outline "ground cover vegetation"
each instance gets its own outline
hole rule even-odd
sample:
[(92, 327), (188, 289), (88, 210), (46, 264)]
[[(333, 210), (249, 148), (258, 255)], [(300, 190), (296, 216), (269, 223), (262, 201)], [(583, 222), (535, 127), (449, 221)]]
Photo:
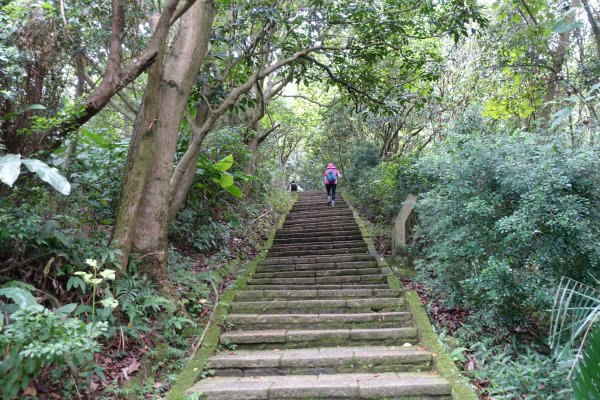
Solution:
[(0, 308), (0, 386), (3, 398), (146, 398), (166, 393), (196, 346), (218, 295), (257, 253), (265, 236), (292, 199), (284, 190), (293, 178), (303, 190), (322, 189), (322, 171), (327, 162), (335, 162), (342, 175), (340, 190), (377, 226), (389, 225), (408, 193), (419, 195), (411, 238), (419, 273), (411, 284), (427, 303), (443, 339), (485, 399), (585, 398), (598, 388), (597, 364), (600, 257), (598, 118), (600, 62), (599, 5), (590, 0), (472, 1), (334, 1), (256, 0), (78, 1), (9, 0), (0, 2)]

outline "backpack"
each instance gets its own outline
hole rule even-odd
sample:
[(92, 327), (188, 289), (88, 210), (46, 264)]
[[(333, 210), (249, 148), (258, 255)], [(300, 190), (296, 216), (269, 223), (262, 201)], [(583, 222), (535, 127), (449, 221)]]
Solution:
[(335, 183), (337, 179), (335, 171), (336, 170), (330, 169), (326, 172), (326, 181), (329, 183)]

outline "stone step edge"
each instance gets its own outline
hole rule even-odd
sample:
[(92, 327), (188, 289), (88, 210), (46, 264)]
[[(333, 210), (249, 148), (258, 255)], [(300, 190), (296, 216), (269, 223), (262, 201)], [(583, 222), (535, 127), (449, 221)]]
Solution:
[(451, 392), (450, 384), (444, 379), (433, 373), (397, 373), (390, 372), (375, 374), (345, 374), (278, 376), (254, 377), (220, 377), (208, 378), (199, 382), (185, 393), (191, 395), (198, 393), (213, 400), (226, 400), (246, 398), (270, 400), (311, 398), (312, 399), (372, 399), (395, 398), (402, 396), (437, 396), (441, 399), (449, 399)]
[(398, 364), (423, 363), (431, 362), (434, 354), (416, 346), (403, 347), (399, 346), (370, 346), (368, 347), (342, 347), (330, 348), (326, 347), (288, 350), (287, 349), (276, 351), (250, 350), (223, 351), (210, 358), (206, 367), (211, 368), (237, 368), (241, 369), (258, 368), (303, 367), (332, 366), (346, 365), (353, 363), (371, 363), (375, 364), (394, 363)]
[(276, 343), (284, 344), (290, 342), (308, 342), (332, 339), (341, 340), (347, 339), (356, 340), (384, 339), (409, 340), (417, 338), (417, 330), (412, 327), (403, 327), (399, 328), (357, 328), (335, 329), (281, 329), (232, 331), (221, 334), (220, 343), (248, 344), (263, 343)]
[(396, 321), (406, 319), (411, 319), (411, 314), (406, 311), (389, 311), (391, 312), (365, 313), (354, 313), (350, 314), (344, 313), (325, 313), (301, 314), (229, 314), (226, 320), (234, 324), (243, 324), (245, 320), (259, 324), (273, 322), (286, 321), (289, 323), (296, 323), (317, 322), (321, 323), (336, 322), (346, 322), (350, 323), (363, 321), (366, 322), (391, 320)]

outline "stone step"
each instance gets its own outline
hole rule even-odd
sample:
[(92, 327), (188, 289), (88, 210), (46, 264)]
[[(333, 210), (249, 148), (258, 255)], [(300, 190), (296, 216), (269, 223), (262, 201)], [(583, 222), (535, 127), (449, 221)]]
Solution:
[(269, 256), (264, 260), (262, 261), (260, 265), (279, 265), (302, 264), (330, 263), (364, 261), (373, 261), (376, 259), (372, 255), (364, 254), (349, 254), (347, 255), (330, 255), (316, 256), (294, 257), (279, 257)]
[(340, 241), (320, 243), (292, 243), (274, 244), (269, 250), (270, 253), (293, 251), (310, 250), (335, 249), (364, 248), (368, 247), (362, 238), (361, 240), (345, 241)]
[(390, 287), (386, 284), (345, 284), (319, 284), (301, 285), (303, 284), (295, 285), (274, 285), (248, 284), (245, 288), (246, 291), (257, 290), (295, 290), (318, 289), (349, 289), (353, 288), (378, 289), (387, 289)]
[(321, 236), (317, 235), (313, 236), (300, 236), (290, 237), (276, 238), (273, 243), (276, 244), (281, 244), (314, 243), (331, 243), (349, 241), (354, 241), (363, 240), (362, 235), (357, 233), (348, 235), (349, 234), (334, 236)]
[(341, 209), (338, 207), (334, 208), (327, 208), (310, 212), (290, 212), (286, 217), (287, 223), (298, 220), (307, 221), (312, 221), (317, 222), (324, 219), (349, 220), (354, 221), (354, 216), (352, 212), (348, 209)]
[(295, 221), (289, 222), (291, 221), (284, 222), (283, 227), (295, 228), (300, 229), (304, 227), (314, 228), (317, 227), (332, 229), (339, 227), (358, 226), (355, 220), (346, 219), (345, 221), (341, 221), (337, 220), (333, 221), (311, 221), (311, 224), (309, 226), (301, 221)]
[(277, 278), (310, 277), (333, 276), (369, 275), (381, 274), (381, 271), (379, 267), (372, 267), (374, 268), (350, 269), (329, 269), (292, 271), (256, 272), (253, 277), (254, 279)]
[(308, 218), (287, 218), (283, 226), (285, 227), (299, 224), (305, 226), (310, 226), (314, 224), (322, 224), (326, 223), (333, 224), (346, 224), (350, 223), (354, 221), (356, 223), (353, 217), (349, 216), (320, 216), (322, 217)]
[(343, 234), (354, 234), (360, 231), (358, 225), (350, 223), (338, 224), (333, 226), (329, 226), (330, 224), (325, 223), (323, 224), (313, 224), (283, 225), (277, 232), (277, 236), (282, 235), (289, 235), (294, 233), (301, 234), (313, 233), (314, 234), (320, 233), (324, 236), (333, 236)]
[(270, 250), (269, 253), (270, 254), (277, 257), (280, 256), (307, 256), (316, 255), (314, 256), (323, 255), (336, 255), (358, 253), (363, 253), (365, 254), (369, 251), (365, 243), (363, 247), (351, 247), (328, 249), (298, 250), (280, 251), (276, 251)]
[(375, 268), (378, 264), (374, 261), (356, 261), (352, 262), (329, 263), (307, 264), (262, 265), (258, 266), (256, 272), (271, 272), (294, 271), (298, 271), (309, 270), (316, 271), (332, 269), (337, 269), (341, 270), (348, 269)]
[(380, 374), (362, 373), (312, 375), (275, 376), (255, 377), (216, 377), (204, 379), (193, 386), (186, 395), (200, 394), (200, 399), (221, 400), (231, 400), (254, 399), (258, 400), (307, 399), (315, 400), (324, 399), (334, 400), (349, 399), (378, 399), (427, 400), (452, 400), (450, 383), (432, 372), (420, 373), (399, 373), (389, 372)]
[(268, 278), (260, 279), (252, 278), (249, 282), (249, 284), (262, 285), (267, 285), (271, 284), (280, 285), (294, 285), (299, 284), (303, 285), (312, 284), (344, 284), (383, 283), (386, 281), (384, 275), (380, 274), (376, 274), (372, 275), (362, 275), (340, 276), (326, 276), (312, 277), (290, 278)]
[(232, 331), (224, 333), (220, 336), (220, 343), (227, 346), (235, 345), (239, 350), (291, 349), (308, 348), (317, 346), (324, 347), (347, 346), (361, 346), (370, 344), (383, 346), (388, 345), (402, 345), (406, 343), (415, 344), (419, 341), (416, 329), (412, 327), (395, 327), (393, 328), (349, 328), (327, 329), (275, 329)]
[(319, 313), (357, 313), (387, 311), (405, 311), (404, 299), (400, 297), (377, 297), (375, 298), (328, 299), (307, 299), (290, 301), (286, 300), (244, 301), (235, 301), (230, 304), (230, 310), (231, 314), (248, 313), (290, 314), (301, 313), (306, 313), (310, 314)]
[(410, 326), (412, 322), (412, 318), (410, 313), (405, 311), (399, 311), (395, 312), (381, 312), (330, 314), (231, 314), (227, 316), (227, 320), (232, 326), (232, 330), (249, 329), (253, 330), (264, 329), (313, 329), (324, 328), (328, 329), (335, 328), (359, 328), (406, 327)]
[(301, 290), (260, 290), (240, 291), (236, 293), (235, 300), (238, 301), (278, 300), (284, 300), (293, 301), (301, 299), (312, 299), (351, 298), (364, 297), (362, 298), (383, 297), (397, 297), (399, 293), (391, 289), (375, 289), (353, 288), (354, 289), (333, 290), (323, 289)]
[[(343, 239), (349, 237), (357, 238), (360, 233), (357, 227), (350, 230), (342, 231), (332, 231), (326, 230), (318, 231), (304, 230), (300, 232), (280, 232), (276, 237), (282, 241), (274, 244), (286, 242), (290, 243), (311, 242), (315, 243), (324, 242), (338, 242)], [(362, 240), (362, 236), (358, 239), (351, 239), (354, 240)]]
[(348, 372), (363, 373), (394, 372), (419, 372), (431, 369), (433, 357), (431, 353), (416, 347), (392, 347), (374, 346), (368, 347), (310, 348), (301, 350), (261, 351), (223, 351), (210, 358), (207, 363), (207, 368), (214, 369), (216, 376), (258, 376), (281, 375), (308, 375), (331, 374)]

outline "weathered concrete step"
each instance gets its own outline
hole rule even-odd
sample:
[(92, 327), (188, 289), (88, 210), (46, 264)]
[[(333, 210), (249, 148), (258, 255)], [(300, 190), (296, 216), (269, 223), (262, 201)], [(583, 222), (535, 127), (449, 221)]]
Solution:
[(256, 272), (271, 272), (294, 271), (299, 271), (308, 270), (317, 271), (331, 269), (350, 269), (373, 268), (377, 267), (377, 263), (374, 261), (354, 261), (352, 262), (329, 263), (307, 264), (291, 264), (269, 265), (262, 265), (258, 266)]
[(362, 253), (366, 253), (369, 251), (365, 243), (364, 247), (341, 248), (325, 249), (303, 250), (295, 250), (275, 251), (271, 250), (268, 252), (274, 256), (280, 256), (284, 255), (289, 256), (299, 256), (322, 255), (336, 255), (343, 254)]
[(245, 290), (249, 291), (254, 290), (290, 290), (323, 289), (349, 289), (353, 288), (378, 289), (387, 289), (390, 287), (386, 284), (325, 284), (314, 284), (304, 285), (300, 284), (296, 285), (272, 285), (250, 284), (246, 286)]
[(301, 299), (316, 299), (345, 298), (352, 298), (361, 297), (365, 298), (376, 297), (394, 297), (400, 294), (393, 289), (374, 289), (352, 288), (354, 289), (332, 290), (323, 289), (301, 290), (260, 290), (240, 291), (236, 293), (235, 300), (238, 301), (277, 300), (286, 300), (293, 301)]
[(236, 400), (251, 399), (262, 400), (305, 399), (318, 400), (322, 399), (337, 400), (345, 399), (430, 400), (451, 400), (451, 387), (449, 383), (434, 373), (389, 373), (377, 374), (359, 373), (340, 374), (277, 376), (255, 377), (215, 377), (202, 380), (192, 387), (186, 394), (200, 394), (200, 399), (221, 400)]
[[(354, 226), (358, 225), (355, 220), (346, 219), (345, 221), (336, 220), (332, 221), (311, 221), (310, 228), (320, 227), (323, 228), (329, 228)], [(288, 221), (284, 223), (283, 227), (288, 227), (292, 228), (292, 227), (300, 229), (307, 225), (301, 221)]]
[(319, 346), (324, 347), (347, 346), (358, 346), (370, 344), (383, 345), (402, 345), (406, 343), (416, 344), (418, 340), (417, 331), (412, 327), (397, 327), (393, 328), (350, 328), (328, 329), (280, 329), (232, 331), (224, 333), (219, 337), (222, 344), (235, 344), (240, 350), (263, 349), (293, 349)]
[(357, 284), (366, 283), (385, 283), (385, 276), (381, 274), (375, 274), (373, 275), (368, 275), (334, 276), (307, 277), (297, 278), (268, 278), (260, 279), (252, 278), (249, 283), (250, 284), (268, 285), (271, 284), (279, 285), (312, 284), (316, 284), (320, 283), (325, 284), (337, 284), (341, 283), (348, 284), (353, 283)]
[(341, 234), (353, 234), (360, 233), (359, 226), (355, 224), (349, 223), (339, 224), (332, 226), (325, 224), (316, 224), (310, 225), (306, 224), (290, 225), (283, 225), (277, 232), (276, 236), (285, 235), (289, 235), (294, 233), (299, 234), (307, 234), (307, 233), (316, 235), (318, 234), (333, 236)]
[(374, 275), (382, 273), (379, 267), (373, 267), (375, 268), (349, 269), (331, 269), (327, 270), (323, 269), (315, 270), (287, 271), (262, 272), (255, 273), (253, 277), (254, 279), (277, 278), (292, 278), (296, 277), (300, 278), (305, 277), (340, 276), (365, 275)]
[(354, 241), (363, 240), (362, 235), (358, 234), (351, 234), (349, 235), (327, 236), (302, 236), (290, 237), (276, 238), (273, 243), (276, 244), (284, 244), (291, 243), (289, 244), (306, 243), (331, 243), (347, 241)]
[(289, 213), (286, 217), (286, 222), (291, 222), (297, 220), (310, 221), (314, 221), (316, 222), (327, 219), (345, 220), (354, 220), (353, 213), (348, 209), (343, 210), (339, 208), (323, 208), (325, 209), (309, 212), (293, 212)]
[(320, 243), (294, 243), (274, 244), (269, 250), (270, 253), (280, 252), (278, 251), (284, 252), (292, 250), (299, 250), (297, 251), (306, 250), (335, 249), (354, 248), (360, 247), (361, 248), (366, 247), (366, 243), (362, 240), (344, 241), (340, 241)]
[(359, 227), (354, 227), (350, 228), (346, 228), (346, 230), (332, 230), (325, 228), (318, 230), (313, 230), (307, 229), (300, 231), (289, 230), (285, 231), (281, 231), (277, 234), (276, 238), (289, 240), (292, 239), (306, 238), (309, 239), (322, 238), (326, 238), (330, 241), (338, 240), (339, 237), (354, 236), (360, 235)]
[(269, 256), (264, 260), (262, 261), (260, 265), (280, 265), (303, 264), (329, 263), (363, 261), (373, 261), (376, 259), (372, 255), (364, 254), (349, 254), (347, 255), (331, 255), (315, 256), (293, 257), (279, 257)]
[(286, 216), (286, 221), (284, 223), (284, 227), (300, 224), (304, 226), (311, 226), (314, 224), (321, 224), (325, 223), (336, 224), (348, 224), (354, 221), (356, 223), (353, 217), (349, 216), (338, 216), (340, 217), (332, 216), (320, 216), (322, 217), (308, 218), (287, 218)]
[(392, 327), (409, 327), (413, 321), (410, 313), (405, 311), (399, 311), (397, 312), (381, 312), (330, 314), (231, 314), (226, 318), (233, 325), (233, 330), (248, 329), (256, 330), (261, 329), (311, 329), (324, 328), (328, 329), (337, 328), (360, 328), (371, 327), (375, 328)]
[(285, 300), (245, 301), (236, 301), (231, 303), (230, 310), (231, 314), (250, 313), (270, 313), (283, 314), (306, 313), (356, 313), (386, 311), (404, 311), (404, 299), (400, 297), (378, 297), (376, 298), (327, 299), (310, 299), (289, 301)]
[(309, 348), (300, 350), (262, 351), (224, 351), (208, 359), (207, 367), (215, 370), (215, 376), (258, 376), (281, 375), (308, 375), (331, 374), (349, 372), (361, 373), (396, 372), (417, 372), (431, 369), (433, 357), (431, 353), (415, 346), (409, 347), (391, 347), (373, 346), (368, 347)]

